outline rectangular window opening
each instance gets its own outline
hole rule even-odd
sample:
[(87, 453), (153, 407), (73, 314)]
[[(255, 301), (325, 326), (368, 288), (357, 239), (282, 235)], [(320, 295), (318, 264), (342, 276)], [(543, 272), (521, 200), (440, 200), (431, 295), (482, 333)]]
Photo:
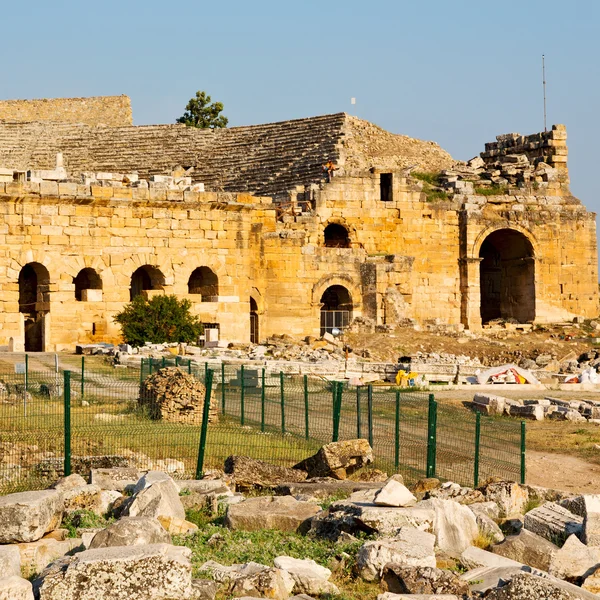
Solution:
[(393, 173), (380, 173), (380, 200), (388, 202), (393, 200)]

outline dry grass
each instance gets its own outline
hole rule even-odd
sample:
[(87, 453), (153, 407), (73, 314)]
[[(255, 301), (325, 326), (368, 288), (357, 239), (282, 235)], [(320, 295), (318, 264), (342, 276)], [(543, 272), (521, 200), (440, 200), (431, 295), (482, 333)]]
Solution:
[(538, 451), (572, 455), (600, 465), (600, 449), (595, 446), (600, 446), (600, 428), (596, 424), (586, 423), (576, 423), (551, 421), (527, 422), (527, 449)]

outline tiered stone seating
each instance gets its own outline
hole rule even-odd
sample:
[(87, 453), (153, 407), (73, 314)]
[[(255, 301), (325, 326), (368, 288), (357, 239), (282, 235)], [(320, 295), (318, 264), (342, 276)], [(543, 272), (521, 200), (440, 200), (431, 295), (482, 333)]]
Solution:
[[(433, 149), (433, 154), (452, 159), (436, 145), (392, 134), (342, 113), (261, 125), (214, 130), (201, 130), (178, 125), (131, 126), (123, 127), (95, 127), (81, 124), (59, 123), (22, 123), (0, 122), (0, 167), (20, 169), (49, 169), (54, 167), (56, 152), (62, 152), (66, 169), (72, 177), (84, 171), (123, 172), (137, 171), (142, 179), (151, 175), (170, 173), (175, 166), (194, 167), (193, 180), (203, 182), (207, 191), (231, 191), (282, 197), (298, 186), (320, 182), (323, 177), (322, 165), (329, 160), (339, 163), (342, 157), (353, 166), (367, 167), (377, 152), (397, 161), (398, 155), (410, 162), (414, 150)], [(356, 152), (365, 155), (352, 158)], [(356, 141), (354, 148), (347, 142)]]

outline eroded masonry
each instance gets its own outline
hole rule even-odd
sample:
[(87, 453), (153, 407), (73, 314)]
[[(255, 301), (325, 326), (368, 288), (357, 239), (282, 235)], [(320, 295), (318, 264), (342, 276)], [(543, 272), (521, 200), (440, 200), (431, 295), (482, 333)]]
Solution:
[[(263, 125), (203, 131), (179, 125), (132, 126), (127, 98), (55, 100), (45, 106), (44, 119), (35, 121), (36, 105), (0, 103), (0, 344), (31, 351), (71, 349), (76, 342), (116, 341), (120, 332), (112, 317), (136, 295), (174, 294), (190, 300), (204, 323), (226, 341), (259, 341), (272, 334), (316, 335), (364, 316), (383, 326), (430, 320), (475, 330), (500, 318), (521, 323), (556, 322), (598, 314), (597, 258), (595, 218), (569, 191), (565, 126), (555, 125), (550, 131), (527, 136), (504, 134), (468, 163), (457, 162), (437, 145), (393, 134), (344, 113)], [(329, 179), (322, 168), (330, 160), (337, 168)], [(76, 122), (85, 100), (86, 123)]]

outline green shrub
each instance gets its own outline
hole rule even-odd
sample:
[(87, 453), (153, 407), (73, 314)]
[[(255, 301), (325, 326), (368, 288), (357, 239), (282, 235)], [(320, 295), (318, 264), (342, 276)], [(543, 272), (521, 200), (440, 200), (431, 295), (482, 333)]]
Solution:
[(112, 518), (107, 519), (87, 509), (79, 509), (67, 515), (63, 518), (62, 524), (63, 528), (68, 529), (68, 538), (77, 538), (77, 529), (82, 528), (104, 528), (111, 524), (115, 520)]
[(420, 172), (414, 171), (409, 175), (417, 180), (422, 181), (431, 185), (436, 186), (440, 185), (440, 172)]
[(474, 190), (475, 194), (478, 195), (487, 196), (504, 195), (508, 193), (508, 187), (504, 186), (493, 185), (489, 187), (475, 187)]
[(180, 300), (174, 295), (167, 296), (160, 295), (148, 300), (142, 296), (138, 296), (113, 318), (121, 325), (123, 338), (125, 342), (134, 346), (140, 346), (147, 342), (155, 343), (176, 342), (184, 342), (189, 343), (196, 342), (203, 330), (202, 325), (198, 318), (190, 313), (191, 303), (186, 299)]

